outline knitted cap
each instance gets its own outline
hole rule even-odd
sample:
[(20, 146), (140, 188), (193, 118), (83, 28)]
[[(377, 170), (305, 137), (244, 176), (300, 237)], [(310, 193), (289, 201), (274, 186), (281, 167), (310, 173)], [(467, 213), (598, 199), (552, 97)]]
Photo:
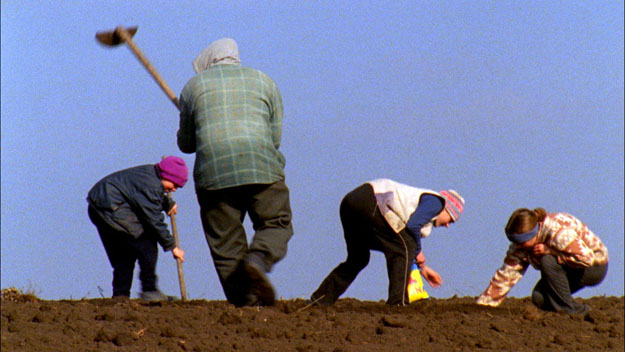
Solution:
[(161, 178), (169, 181), (175, 184), (177, 187), (182, 188), (186, 183), (188, 179), (188, 170), (186, 164), (184, 160), (178, 157), (174, 156), (168, 156), (161, 160), (157, 165)]
[(445, 198), (445, 210), (447, 210), (451, 217), (453, 221), (457, 221), (463, 211), (464, 205), (464, 199), (455, 191), (450, 189), (450, 190), (440, 192), (440, 195)]

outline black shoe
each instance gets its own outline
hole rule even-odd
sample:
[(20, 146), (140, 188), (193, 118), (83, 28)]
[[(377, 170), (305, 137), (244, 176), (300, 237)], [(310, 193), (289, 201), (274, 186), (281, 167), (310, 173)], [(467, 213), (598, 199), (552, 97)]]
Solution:
[(262, 305), (271, 306), (275, 304), (275, 292), (273, 287), (262, 268), (258, 264), (251, 261), (245, 261), (243, 268), (250, 281), (251, 287), (253, 294), (257, 296), (260, 304)]
[(250, 293), (246, 295), (246, 296), (228, 300), (228, 302), (239, 308), (242, 307), (252, 307), (261, 305), (261, 304), (258, 298), (255, 294), (251, 293)]

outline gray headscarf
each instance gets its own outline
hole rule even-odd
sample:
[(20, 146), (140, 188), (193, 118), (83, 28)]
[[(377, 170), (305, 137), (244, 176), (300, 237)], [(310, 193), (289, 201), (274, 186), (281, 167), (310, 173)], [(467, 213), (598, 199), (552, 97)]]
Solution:
[(212, 43), (197, 56), (192, 63), (195, 71), (198, 74), (208, 69), (214, 65), (223, 64), (240, 64), (240, 61), (237, 44), (232, 38), (222, 38)]

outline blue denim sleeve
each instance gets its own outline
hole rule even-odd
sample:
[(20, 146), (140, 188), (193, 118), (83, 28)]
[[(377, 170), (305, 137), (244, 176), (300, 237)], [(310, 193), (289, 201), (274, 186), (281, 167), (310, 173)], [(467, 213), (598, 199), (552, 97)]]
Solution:
[(415, 255), (421, 252), (421, 228), (429, 222), (443, 210), (444, 206), (444, 201), (435, 195), (427, 194), (422, 194), (418, 207), (410, 217), (406, 226), (407, 231), (414, 237), (416, 244), (416, 250)]

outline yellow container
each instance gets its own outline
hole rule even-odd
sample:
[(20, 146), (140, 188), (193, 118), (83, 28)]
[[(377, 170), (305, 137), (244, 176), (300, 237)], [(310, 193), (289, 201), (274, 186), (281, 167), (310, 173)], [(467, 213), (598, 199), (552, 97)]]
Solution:
[(408, 291), (409, 302), (413, 302), (419, 300), (426, 299), (430, 298), (428, 294), (425, 290), (423, 285), (423, 281), (416, 263), (413, 263), (411, 270), (410, 277), (407, 289)]

